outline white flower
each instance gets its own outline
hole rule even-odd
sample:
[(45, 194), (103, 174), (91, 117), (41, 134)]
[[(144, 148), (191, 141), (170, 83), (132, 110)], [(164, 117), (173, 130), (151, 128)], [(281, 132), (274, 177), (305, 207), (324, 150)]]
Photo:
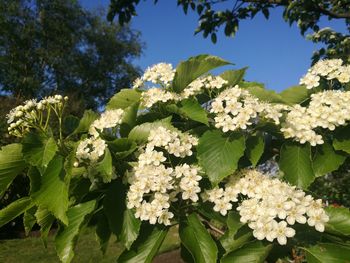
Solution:
[(109, 110), (102, 113), (99, 119), (95, 120), (91, 125), (89, 129), (89, 133), (95, 137), (99, 137), (99, 133), (98, 131), (102, 132), (104, 129), (113, 128), (122, 123), (122, 119), (124, 115), (124, 110), (120, 109), (117, 109), (113, 110)]

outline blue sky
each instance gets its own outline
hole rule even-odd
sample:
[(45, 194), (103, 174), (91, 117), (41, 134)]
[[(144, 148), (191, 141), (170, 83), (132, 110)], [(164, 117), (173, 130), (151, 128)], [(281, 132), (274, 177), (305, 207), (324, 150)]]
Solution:
[[(186, 16), (180, 7), (177, 7), (175, 0), (160, 0), (157, 5), (153, 5), (153, 0), (141, 1), (136, 10), (138, 14), (132, 21), (132, 28), (138, 30), (142, 33), (141, 39), (145, 42), (146, 47), (141, 58), (133, 62), (144, 69), (148, 66), (161, 62), (171, 63), (175, 66), (181, 61), (199, 54), (209, 54), (219, 56), (235, 64), (233, 68), (249, 67), (246, 77), (247, 80), (261, 82), (265, 84), (268, 89), (282, 90), (290, 86), (298, 84), (299, 79), (308, 70), (312, 53), (318, 46), (302, 37), (296, 25), (289, 26), (282, 18), (282, 10), (274, 10), (270, 15), (269, 21), (260, 15), (251, 20), (241, 22), (239, 31), (234, 38), (228, 38), (220, 31), (218, 35), (218, 40), (216, 44), (212, 44), (209, 38), (205, 39), (199, 34), (194, 37), (194, 31), (198, 24), (197, 14), (190, 12)], [(92, 9), (101, 7), (108, 8), (109, 0), (79, 0), (85, 8)], [(322, 24), (323, 27), (328, 26), (345, 33), (345, 25), (339, 21), (331, 22), (325, 20)]]

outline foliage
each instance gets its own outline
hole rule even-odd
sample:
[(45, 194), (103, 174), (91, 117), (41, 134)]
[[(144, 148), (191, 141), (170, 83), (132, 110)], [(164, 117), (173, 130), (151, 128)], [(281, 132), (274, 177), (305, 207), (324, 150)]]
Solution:
[(139, 38), (139, 33), (125, 27), (123, 28), (109, 24), (98, 14), (92, 13), (83, 9), (76, 1), (65, 0), (61, 1), (53, 1), (5, 0), (0, 2), (0, 86), (2, 91), (10, 93), (16, 98), (26, 99), (48, 95), (54, 92), (68, 95), (77, 102), (71, 110), (74, 114), (81, 113), (81, 108), (94, 107), (105, 102), (108, 98), (122, 87), (128, 87), (133, 80), (139, 73), (138, 69), (131, 64), (131, 60), (140, 55), (142, 45)]
[[(317, 0), (304, 0), (300, 1), (280, 0), (221, 0), (217, 1), (205, 0), (178, 0), (177, 4), (182, 7), (185, 14), (190, 10), (198, 14), (198, 18), (199, 24), (195, 32), (198, 33), (202, 32), (206, 39), (209, 35), (214, 44), (217, 40), (217, 33), (220, 28), (224, 28), (225, 35), (233, 37), (239, 29), (240, 22), (244, 20), (253, 18), (260, 13), (267, 19), (273, 9), (279, 8), (283, 8), (283, 19), (291, 25), (295, 22), (299, 28), (302, 35), (310, 31), (312, 32), (309, 38), (316, 43), (323, 43), (327, 46), (312, 54), (314, 62), (322, 58), (341, 58), (346, 61), (350, 61), (349, 53), (350, 47), (350, 38), (349, 34), (343, 34), (335, 31), (330, 28), (320, 28), (320, 22), (322, 18), (343, 20), (350, 32), (350, 21), (349, 4), (348, 0), (325, 0), (321, 1)], [(137, 0), (128, 1), (116, 0), (111, 0), (110, 5), (109, 12), (107, 17), (109, 21), (113, 21), (114, 17), (117, 16), (119, 24), (123, 25), (131, 20), (132, 16), (136, 15), (136, 6), (141, 1)], [(159, 0), (154, 0), (155, 4)]]
[[(313, 200), (312, 193), (313, 182), (330, 174), (339, 175), (349, 166), (348, 138), (345, 132), (348, 128), (350, 119), (348, 103), (350, 92), (343, 90), (347, 79), (338, 75), (330, 80), (322, 79), (317, 87), (305, 91), (305, 86), (287, 91), (278, 94), (243, 80), (245, 69), (229, 71), (220, 76), (213, 75), (208, 71), (229, 63), (213, 56), (201, 55), (183, 62), (175, 69), (164, 63), (148, 69), (142, 77), (136, 80), (134, 89), (121, 91), (112, 97), (105, 112), (100, 115), (88, 110), (79, 121), (64, 114), (69, 100), (60, 96), (47, 97), (39, 101), (28, 101), (12, 110), (8, 117), (12, 134), (18, 137), (19, 143), (7, 145), (0, 151), (0, 181), (3, 192), (23, 171), (30, 182), (29, 194), (12, 202), (0, 210), (0, 226), (23, 214), (26, 232), (30, 231), (36, 222), (40, 227), (43, 240), (47, 243), (49, 231), (57, 224), (58, 230), (54, 242), (59, 259), (63, 262), (72, 262), (78, 238), (85, 226), (94, 226), (101, 251), (105, 253), (112, 239), (117, 239), (125, 247), (117, 262), (151, 262), (163, 243), (171, 226), (178, 226), (182, 257), (187, 262), (261, 262), (280, 259), (295, 260), (297, 250), (304, 258), (317, 262), (325, 258), (331, 263), (347, 258), (350, 248), (350, 211), (346, 208), (324, 207), (322, 200)], [(271, 175), (263, 174), (259, 169), (273, 160), (281, 171)], [(49, 125), (55, 118), (58, 124), (56, 133)], [(152, 82), (156, 88), (147, 88), (147, 82)], [(309, 122), (300, 123), (298, 116)], [(68, 117), (70, 125), (63, 125)]]

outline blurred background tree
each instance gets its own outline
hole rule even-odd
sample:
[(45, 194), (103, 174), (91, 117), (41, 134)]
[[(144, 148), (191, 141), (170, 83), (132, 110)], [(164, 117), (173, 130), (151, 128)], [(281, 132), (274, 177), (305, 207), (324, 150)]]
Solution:
[[(212, 42), (216, 43), (218, 30), (223, 27), (225, 35), (233, 37), (239, 29), (239, 25), (241, 21), (254, 18), (260, 12), (268, 19), (271, 11), (277, 8), (283, 9), (283, 19), (291, 25), (296, 23), (299, 28), (302, 35), (309, 34), (308, 38), (316, 43), (322, 43), (325, 45), (314, 53), (312, 57), (313, 63), (322, 58), (341, 58), (345, 61), (350, 62), (350, 23), (350, 0), (177, 0), (177, 4), (182, 7), (185, 14), (191, 10), (198, 14), (198, 26), (195, 33), (202, 33), (205, 38), (210, 37)], [(131, 20), (132, 16), (137, 15), (136, 7), (141, 0), (110, 0), (110, 6), (108, 14), (108, 20), (111, 21), (117, 16), (119, 24), (123, 25)], [(347, 31), (346, 35), (340, 32), (336, 32), (330, 28), (321, 28), (320, 24), (322, 19), (326, 19), (330, 20), (335, 19), (344, 21)], [(159, 0), (154, 0), (155, 4)]]

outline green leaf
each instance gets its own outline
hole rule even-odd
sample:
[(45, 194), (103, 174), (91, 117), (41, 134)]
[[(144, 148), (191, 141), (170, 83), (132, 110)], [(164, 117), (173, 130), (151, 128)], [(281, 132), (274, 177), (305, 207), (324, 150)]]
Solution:
[(220, 237), (220, 242), (222, 246), (225, 250), (226, 251), (225, 255), (240, 248), (246, 244), (254, 240), (251, 229), (247, 227), (242, 227), (241, 229), (237, 230), (237, 234), (231, 234), (230, 231), (226, 231), (224, 235)]
[(206, 110), (199, 104), (197, 100), (191, 99), (188, 99), (181, 101), (182, 107), (180, 108), (180, 112), (185, 116), (193, 120), (204, 124), (208, 126), (208, 119)]
[(302, 248), (306, 251), (306, 258), (308, 263), (338, 263), (345, 262), (343, 263), (349, 262), (350, 256), (350, 247), (337, 244), (327, 243), (323, 243), (325, 244), (319, 244), (315, 246), (306, 248)]
[(114, 156), (118, 159), (123, 159), (128, 156), (137, 149), (137, 145), (133, 140), (126, 138), (119, 138), (121, 139), (116, 139), (112, 141), (108, 142), (107, 142), (109, 149), (113, 156)]
[(25, 231), (26, 236), (30, 235), (29, 234), (36, 222), (35, 213), (37, 209), (36, 207), (32, 207), (24, 212), (23, 219), (23, 223)]
[(193, 258), (196, 263), (216, 262), (218, 251), (217, 247), (214, 241), (208, 232), (195, 213), (190, 214), (192, 215), (187, 216), (186, 220), (180, 223), (179, 233), (182, 243), (185, 247), (191, 254)]
[(168, 228), (156, 225), (156, 226), (149, 225), (145, 225), (141, 230), (141, 232), (138, 238), (133, 244), (129, 250), (125, 250), (120, 256), (117, 261), (119, 263), (151, 263), (153, 259), (160, 247), (165, 238), (168, 231)]
[(226, 223), (228, 228), (229, 232), (230, 235), (234, 235), (237, 233), (238, 229), (240, 229), (244, 224), (240, 222), (240, 215), (236, 212), (230, 211), (228, 214)]
[(78, 126), (80, 122), (79, 118), (76, 117), (72, 115), (68, 115), (64, 120), (63, 124), (64, 130), (64, 134), (70, 134), (74, 132), (74, 131)]
[(335, 150), (341, 150), (345, 152), (350, 154), (350, 125), (347, 126), (338, 128), (337, 128), (334, 134), (334, 137), (333, 146)]
[(130, 248), (133, 243), (137, 238), (139, 234), (141, 223), (140, 219), (135, 218), (134, 213), (133, 211), (129, 209), (124, 209), (123, 223), (120, 238), (123, 243), (127, 249), (131, 249)]
[(104, 183), (107, 183), (111, 181), (113, 177), (113, 168), (112, 159), (110, 151), (106, 148), (105, 151), (103, 159), (97, 164), (95, 166), (91, 167), (88, 168), (90, 168), (89, 172), (91, 172), (94, 174), (96, 173), (100, 175), (98, 176), (101, 176)]
[(55, 238), (55, 245), (57, 253), (61, 261), (65, 263), (71, 262), (74, 256), (74, 247), (81, 229), (85, 221), (85, 217), (93, 212), (95, 207), (96, 202), (97, 201), (93, 200), (88, 202), (82, 203), (70, 208), (67, 212), (67, 216), (69, 221), (68, 225), (60, 228)]
[(55, 217), (61, 220), (64, 224), (68, 224), (68, 219), (66, 215), (66, 211), (68, 210), (68, 188), (66, 184), (64, 176), (65, 174), (63, 168), (63, 158), (60, 156), (55, 156), (42, 176), (41, 186), (39, 190), (32, 194), (32, 198), (35, 204), (40, 207), (45, 208), (51, 212)]
[(244, 88), (246, 89), (253, 95), (259, 99), (260, 100), (265, 102), (276, 103), (283, 103), (283, 100), (281, 96), (274, 91), (272, 90), (267, 90), (259, 86), (251, 86)]
[(40, 227), (41, 237), (44, 243), (45, 247), (47, 247), (47, 238), (52, 225), (54, 223), (55, 219), (55, 218), (47, 209), (39, 207), (36, 212), (35, 215), (37, 222)]
[(122, 125), (121, 123), (120, 130), (121, 136), (126, 137), (129, 133), (130, 131), (136, 124), (137, 115), (139, 107), (139, 103), (137, 102), (136, 102), (124, 109), (124, 115), (122, 121)]
[(177, 66), (175, 75), (173, 83), (173, 90), (178, 93), (185, 89), (192, 81), (211, 70), (224, 65), (232, 64), (218, 57), (209, 55), (201, 55), (189, 58), (187, 61), (182, 62)]
[(74, 130), (73, 134), (84, 133), (89, 131), (90, 126), (94, 120), (95, 121), (98, 117), (99, 119), (99, 114), (91, 110), (86, 110), (83, 115), (83, 116), (80, 121), (78, 127)]
[(271, 250), (273, 245), (271, 244), (266, 246), (260, 241), (255, 241), (245, 245), (241, 248), (230, 253), (223, 257), (220, 262), (223, 263), (263, 263), (268, 255), (269, 251)]
[(134, 140), (137, 144), (142, 144), (146, 142), (149, 136), (150, 131), (159, 127), (164, 127), (169, 129), (172, 128), (171, 123), (171, 117), (170, 119), (169, 117), (164, 119), (150, 123), (151, 122), (147, 122), (136, 126), (129, 132), (128, 138)]
[(200, 166), (203, 167), (205, 172), (208, 176), (210, 180), (213, 184), (217, 184), (223, 179), (234, 172), (237, 168), (239, 159), (243, 156), (245, 147), (245, 141), (243, 135), (236, 133), (232, 133), (229, 135), (225, 134), (217, 130), (205, 132), (199, 140), (197, 148), (197, 157), (199, 161)]
[(295, 104), (299, 104), (307, 100), (309, 97), (311, 93), (311, 90), (307, 89), (304, 85), (300, 85), (298, 86), (293, 86), (288, 88), (284, 90), (279, 94), (280, 96), (283, 100), (285, 102), (292, 105)]
[(107, 218), (103, 213), (99, 213), (98, 220), (96, 226), (96, 236), (98, 240), (100, 246), (100, 250), (101, 250), (104, 256), (106, 253), (111, 235), (111, 231), (109, 227)]
[(140, 92), (137, 91), (133, 89), (122, 89), (111, 98), (106, 107), (107, 110), (116, 109), (124, 109), (130, 106), (135, 103), (139, 102), (141, 96)]
[(33, 202), (32, 204), (30, 197), (24, 197), (22, 198), (17, 200), (13, 202), (1, 210), (0, 211), (0, 227), (1, 227), (20, 215), (33, 206)]
[(22, 151), (25, 161), (34, 166), (38, 167), (42, 171), (47, 167), (49, 163), (55, 155), (58, 149), (57, 145), (53, 137), (47, 137), (43, 134), (34, 133), (30, 133), (22, 140), (23, 147)]
[(0, 153), (0, 198), (17, 175), (20, 174), (26, 165), (23, 158), (22, 151), (22, 144), (9, 144), (9, 145), (2, 147)]
[(265, 144), (264, 139), (262, 136), (250, 136), (246, 141), (246, 154), (248, 158), (254, 167), (256, 166), (260, 159), (264, 151)]
[(279, 165), (284, 174), (285, 179), (292, 184), (305, 189), (314, 181), (315, 177), (314, 172), (312, 166), (310, 144), (285, 143), (283, 144), (280, 152), (280, 156)]
[(330, 206), (325, 208), (326, 212), (330, 219), (329, 220), (326, 224), (326, 232), (333, 233), (339, 235), (341, 235), (350, 236), (350, 212), (348, 208), (342, 207), (332, 207)]
[(346, 156), (340, 152), (340, 153), (335, 151), (332, 146), (328, 143), (325, 143), (320, 146), (318, 146), (316, 154), (313, 161), (313, 166), (316, 177), (322, 176), (326, 174), (334, 171), (338, 169), (344, 162), (346, 158)]
[(234, 86), (238, 84), (242, 81), (246, 71), (249, 68), (247, 67), (237, 70), (228, 70), (224, 72), (220, 75), (220, 77), (227, 81), (229, 86)]

